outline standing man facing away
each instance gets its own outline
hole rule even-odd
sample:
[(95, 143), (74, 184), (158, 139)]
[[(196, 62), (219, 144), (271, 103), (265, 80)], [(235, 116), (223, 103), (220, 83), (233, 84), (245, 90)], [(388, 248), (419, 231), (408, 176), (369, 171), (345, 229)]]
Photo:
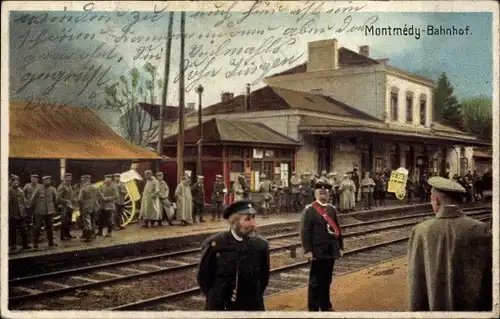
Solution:
[(328, 183), (318, 182), (315, 186), (315, 195), (316, 201), (306, 206), (302, 214), (300, 226), (300, 235), (304, 254), (311, 262), (308, 290), (308, 311), (334, 311), (330, 299), (330, 287), (332, 280), (334, 261), (340, 257), (344, 248), (340, 225), (338, 221), (335, 207), (328, 203), (329, 193), (331, 187)]
[(127, 190), (125, 185), (121, 180), (121, 174), (119, 173), (115, 173), (114, 176), (114, 183), (118, 191), (118, 197), (115, 204), (116, 208), (114, 217), (115, 229), (118, 230), (124, 230), (125, 228), (126, 227), (122, 226), (122, 222), (121, 218), (123, 214), (124, 210), (125, 202), (125, 197), (127, 193)]
[(456, 182), (442, 177), (433, 177), (428, 180), (431, 190), (431, 204), (436, 217), (418, 224), (412, 231), (409, 241), (408, 254), (409, 303), (410, 311), (491, 311), (492, 303), (492, 239), (488, 225), (464, 215), (457, 205), (465, 192), (464, 188)]
[(265, 311), (263, 294), (269, 282), (270, 267), (269, 246), (267, 240), (257, 235), (255, 231), (256, 226), (255, 217), (256, 211), (250, 201), (237, 201), (227, 207), (223, 217), (229, 221), (230, 230), (218, 233), (207, 239), (202, 246), (202, 254), (197, 277), (201, 290), (206, 296), (206, 310), (253, 311)]
[(65, 173), (63, 182), (57, 187), (57, 194), (59, 199), (59, 203), (61, 214), (60, 241), (66, 241), (74, 238), (70, 233), (72, 219), (73, 207), (73, 192), (71, 184), (72, 177), (72, 173)]
[(203, 219), (204, 211), (204, 203), (205, 198), (204, 181), (204, 175), (197, 175), (197, 182), (191, 187), (191, 191), (193, 203), (193, 222), (196, 223), (198, 216), (200, 224), (201, 223), (206, 221)]

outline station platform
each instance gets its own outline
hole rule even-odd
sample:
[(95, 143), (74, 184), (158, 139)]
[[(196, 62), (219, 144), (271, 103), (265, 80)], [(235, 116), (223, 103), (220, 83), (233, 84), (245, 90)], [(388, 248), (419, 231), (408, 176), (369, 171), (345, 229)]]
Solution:
[[(228, 225), (226, 220), (212, 222), (210, 217), (205, 216), (206, 223), (197, 223), (186, 226), (175, 225), (171, 226), (165, 223), (161, 226), (156, 226), (152, 228), (144, 228), (141, 223), (137, 223), (129, 224), (125, 230), (117, 231), (112, 231), (112, 237), (97, 237), (93, 242), (89, 243), (82, 242), (78, 237), (82, 235), (82, 231), (78, 229), (72, 229), (71, 235), (77, 237), (69, 241), (59, 241), (60, 234), (58, 229), (54, 231), (54, 238), (58, 246), (53, 247), (49, 247), (46, 240), (42, 241), (37, 249), (24, 250), (18, 253), (9, 254), (9, 260), (24, 259), (22, 258), (68, 253), (77, 253), (94, 249), (102, 249), (116, 246), (135, 245), (142, 243), (146, 244), (155, 241), (165, 240), (176, 238), (200, 237), (228, 229)], [(430, 210), (430, 204), (423, 203), (408, 204), (400, 201), (392, 201), (383, 206), (374, 207), (370, 210), (363, 209), (362, 205), (358, 205), (355, 212), (345, 214), (339, 214), (340, 224), (345, 224), (357, 222), (368, 219), (372, 216), (377, 216), (388, 211), (393, 211), (417, 209), (421, 209), (427, 206)], [(298, 226), (300, 219), (300, 213), (283, 213), (278, 215), (270, 215), (269, 218), (263, 218), (259, 215), (256, 216), (257, 225), (260, 230), (270, 229), (277, 225), (286, 225), (288, 224)], [(42, 236), (47, 234), (42, 230)]]
[[(332, 278), (331, 299), (334, 309), (338, 312), (361, 311), (365, 312), (372, 311), (386, 311), (401, 312), (408, 311), (407, 270), (407, 257), (403, 256), (396, 259), (351, 273)], [(275, 295), (269, 296), (265, 301), (266, 310), (271, 311), (307, 311), (307, 285), (305, 287)]]

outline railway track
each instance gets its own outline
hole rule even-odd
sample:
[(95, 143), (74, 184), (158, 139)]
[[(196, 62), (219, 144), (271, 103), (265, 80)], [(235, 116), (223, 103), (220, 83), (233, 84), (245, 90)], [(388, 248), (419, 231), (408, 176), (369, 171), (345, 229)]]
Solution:
[[(334, 268), (334, 276), (344, 275), (399, 257), (406, 255), (407, 251), (407, 241), (410, 236), (404, 236), (383, 242), (346, 251), (340, 260), (338, 260)], [(203, 311), (205, 303), (205, 297), (201, 294), (200, 289), (197, 287), (174, 293), (135, 302), (107, 309), (113, 311), (191, 311), (196, 310)], [(292, 264), (272, 269), (268, 286), (264, 295), (265, 298), (295, 289), (304, 287), (308, 284), (309, 265), (309, 261), (301, 261)], [(489, 220), (492, 216), (476, 218), (482, 221)]]
[[(30, 301), (35, 301), (39, 303), (52, 302), (49, 297), (58, 296), (75, 301), (80, 298), (94, 294), (98, 298), (100, 292), (94, 289), (106, 290), (109, 286), (130, 281), (148, 279), (152, 276), (165, 276), (166, 291), (176, 294), (182, 293), (182, 288), (193, 289), (195, 272), (200, 256), (200, 248), (130, 259), (116, 262), (94, 265), (19, 278), (9, 279), (9, 300), (11, 308)], [(415, 225), (433, 214), (426, 213), (407, 216), (403, 216), (344, 225), (343, 229), (346, 239), (355, 239), (358, 243), (361, 236), (366, 240), (381, 234), (389, 235), (393, 232), (408, 231)], [(295, 258), (300, 246), (299, 238), (297, 232), (291, 232), (267, 237), (271, 247), (272, 261), (277, 260), (283, 255), (283, 251), (291, 251), (290, 258)], [(463, 210), (470, 215), (480, 218), (492, 211), (490, 206), (482, 206)], [(187, 285), (171, 285), (177, 281), (187, 282)], [(276, 267), (280, 269), (280, 262), (274, 262)], [(269, 291), (273, 290), (272, 286)]]

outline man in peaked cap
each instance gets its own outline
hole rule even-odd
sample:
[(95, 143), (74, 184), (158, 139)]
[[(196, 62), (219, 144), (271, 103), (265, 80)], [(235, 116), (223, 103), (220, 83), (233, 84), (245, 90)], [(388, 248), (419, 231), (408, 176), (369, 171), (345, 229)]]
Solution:
[(205, 194), (204, 183), (204, 176), (198, 174), (197, 178), (197, 182), (191, 187), (191, 192), (193, 204), (193, 221), (197, 224), (197, 217), (199, 218), (199, 222), (206, 222), (203, 218), (204, 212)]
[(28, 244), (28, 236), (26, 222), (26, 210), (25, 206), (26, 202), (26, 199), (22, 190), (19, 183), (19, 177), (15, 175), (11, 175), (10, 180), (11, 184), (9, 188), (9, 202), (8, 207), (9, 227), (8, 231), (9, 237), (9, 245), (12, 251), (17, 251), (17, 235), (20, 231), (22, 242), (22, 248), (27, 249), (31, 248)]
[(30, 200), (30, 205), (35, 206), (35, 219), (34, 242), (34, 248), (38, 248), (39, 239), (42, 222), (44, 222), (46, 226), (47, 236), (49, 242), (49, 246), (58, 246), (54, 243), (53, 232), (53, 217), (55, 213), (58, 201), (56, 189), (51, 184), (51, 176), (45, 176), (41, 179), (43, 180), (43, 185), (36, 188)]
[[(23, 187), (23, 191), (25, 196), (28, 201), (29, 202), (34, 192), (37, 187), (40, 187), (39, 180), (39, 175), (37, 174), (31, 174), (30, 177), (30, 183), (28, 183)], [(28, 202), (27, 209), (27, 220), (28, 228), (29, 228), (33, 225), (34, 221), (34, 213), (35, 207), (30, 205)]]
[(116, 201), (119, 197), (119, 193), (117, 188), (113, 181), (113, 174), (108, 174), (104, 176), (104, 182), (99, 189), (98, 193), (99, 197), (100, 207), (100, 214), (98, 231), (97, 236), (103, 236), (103, 230), (104, 226), (107, 226), (107, 230), (106, 237), (111, 237), (113, 225), (113, 216), (116, 211)]
[(122, 220), (121, 218), (123, 214), (125, 205), (125, 197), (127, 193), (127, 189), (125, 185), (121, 180), (121, 174), (119, 173), (115, 173), (114, 176), (114, 184), (116, 187), (118, 191), (118, 197), (116, 201), (116, 209), (114, 217), (115, 230), (124, 230), (125, 228), (122, 224)]
[(336, 259), (340, 258), (342, 254), (341, 252), (344, 248), (343, 243), (343, 239), (339, 222), (337, 216), (336, 208), (328, 202), (331, 186), (321, 181), (315, 184), (315, 195), (316, 201), (306, 206), (302, 213), (300, 225), (300, 235), (304, 254), (311, 262), (308, 290), (308, 307), (309, 311), (334, 311), (330, 299), (330, 288), (332, 280), (334, 263)]
[(57, 191), (59, 202), (59, 207), (61, 214), (60, 240), (65, 241), (74, 238), (70, 233), (71, 224), (72, 220), (73, 206), (73, 190), (71, 185), (72, 175), (71, 173), (65, 173), (62, 183), (58, 186)]
[(96, 206), (98, 195), (98, 190), (90, 183), (91, 179), (91, 175), (82, 175), (80, 180), (82, 180), (80, 189), (77, 198), (77, 202), (79, 206), (84, 227), (83, 232), (82, 239), (86, 242), (91, 242), (94, 238), (94, 225), (93, 216)]
[(265, 311), (263, 296), (269, 281), (270, 267), (269, 246), (267, 240), (255, 234), (256, 223), (255, 218), (256, 211), (251, 202), (244, 200), (235, 202), (226, 208), (223, 217), (229, 221), (230, 229), (212, 236), (205, 241), (202, 246), (202, 255), (197, 277), (198, 284), (206, 297), (206, 310), (251, 311)]
[(410, 311), (491, 311), (492, 303), (492, 252), (491, 248), (492, 242), (491, 234), (488, 226), (484, 223), (465, 216), (458, 206), (465, 190), (461, 185), (454, 181), (440, 177), (432, 177), (427, 181), (431, 187), (431, 204), (436, 216), (419, 224), (412, 230), (409, 241), (408, 255), (409, 303)]
[(223, 180), (223, 176), (219, 174), (216, 175), (216, 180), (213, 185), (213, 188), (212, 195), (211, 199), (213, 203), (214, 209), (212, 213), (212, 221), (216, 221), (214, 220), (220, 221), (221, 214), (223, 209), (223, 204), (225, 196), (227, 193), (227, 188)]

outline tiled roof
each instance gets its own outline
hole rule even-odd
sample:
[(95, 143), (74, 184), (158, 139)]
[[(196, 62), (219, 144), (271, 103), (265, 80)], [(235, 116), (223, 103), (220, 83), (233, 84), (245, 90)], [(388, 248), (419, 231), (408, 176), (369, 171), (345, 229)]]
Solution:
[(11, 101), (9, 107), (10, 128), (9, 135), (9, 157), (16, 158), (73, 159), (96, 160), (136, 160), (159, 159), (157, 154), (128, 142), (112, 129), (88, 108), (63, 106), (40, 106), (30, 109), (26, 108), (26, 102), (18, 101)]
[[(160, 105), (147, 103), (139, 103), (139, 104), (147, 113), (151, 115), (154, 120), (159, 120), (160, 116)], [(164, 110), (164, 120), (167, 121), (176, 121), (178, 118), (179, 107), (177, 106), (171, 106), (167, 105)], [(197, 111), (193, 108), (187, 108), (186, 106), (185, 111), (185, 115), (187, 115), (195, 112)]]
[[(254, 122), (240, 120), (226, 119), (218, 119), (214, 118), (203, 122), (204, 142), (230, 142), (237, 143), (260, 144), (270, 144), (279, 145), (300, 146), (298, 142), (275, 131), (263, 124)], [(187, 144), (195, 144), (198, 140), (198, 125), (193, 125), (186, 129), (184, 133), (184, 142)], [(165, 144), (173, 144), (177, 143), (177, 132), (164, 139)]]

